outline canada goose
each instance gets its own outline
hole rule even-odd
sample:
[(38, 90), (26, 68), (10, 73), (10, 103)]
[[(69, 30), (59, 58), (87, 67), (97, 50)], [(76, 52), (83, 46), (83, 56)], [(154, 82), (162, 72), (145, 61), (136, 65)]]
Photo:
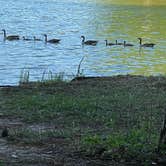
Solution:
[(116, 45), (124, 45), (124, 43), (118, 43), (117, 39), (116, 41)]
[(24, 41), (31, 41), (33, 39), (27, 38), (26, 39), (24, 35), (23, 37), (22, 37)]
[(129, 46), (135, 46), (132, 44), (128, 43), (127, 44), (125, 40), (124, 42), (124, 47)]
[(140, 47), (152, 47), (152, 48), (156, 45), (153, 43), (146, 43), (142, 44), (142, 38), (138, 38), (140, 42)]
[(45, 43), (51, 43), (56, 44), (60, 42), (60, 39), (53, 39), (47, 40), (47, 36), (48, 35), (44, 34), (45, 39)]
[(107, 39), (106, 41), (105, 39), (106, 45), (107, 46), (112, 46), (117, 44), (115, 43), (108, 43)]
[(2, 30), (4, 34), (4, 40), (11, 40), (9, 41), (15, 40), (19, 40), (20, 39), (18, 35), (12, 35), (8, 36), (6, 35), (6, 31), (7, 30), (3, 29)]
[(34, 41), (42, 41), (42, 39), (36, 38), (34, 35), (33, 37)]
[(89, 45), (91, 45), (96, 46), (98, 42), (98, 41), (93, 40), (89, 40), (85, 41), (85, 36), (81, 36), (82, 40), (82, 44)]
[(2, 130), (1, 137), (7, 137), (9, 134), (7, 127), (6, 127)]

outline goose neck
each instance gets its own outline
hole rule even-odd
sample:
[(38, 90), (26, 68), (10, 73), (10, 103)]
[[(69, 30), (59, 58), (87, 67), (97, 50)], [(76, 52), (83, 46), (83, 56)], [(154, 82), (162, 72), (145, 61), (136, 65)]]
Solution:
[(2, 30), (4, 35), (4, 40), (6, 40), (7, 34), (6, 36), (6, 31), (4, 29)]

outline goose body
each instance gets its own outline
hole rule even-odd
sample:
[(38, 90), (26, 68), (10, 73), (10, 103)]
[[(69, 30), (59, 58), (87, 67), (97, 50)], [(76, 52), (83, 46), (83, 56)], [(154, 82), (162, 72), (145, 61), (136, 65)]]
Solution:
[(24, 35), (23, 37), (22, 37), (24, 41), (31, 41), (33, 39), (27, 38), (26, 39)]
[(131, 47), (135, 45), (128, 43), (127, 44), (125, 40), (124, 43), (124, 47), (128, 46)]
[(44, 34), (45, 39), (45, 43), (51, 43), (56, 44), (60, 42), (60, 39), (53, 39), (47, 40), (47, 36), (48, 35)]
[(107, 39), (106, 41), (105, 39), (106, 45), (107, 46), (113, 46), (117, 44), (115, 43), (108, 43)]
[(118, 43), (117, 39), (116, 41), (116, 45), (124, 45), (124, 43)]
[(146, 43), (142, 44), (142, 38), (138, 38), (140, 42), (140, 47), (149, 47), (153, 48), (156, 44), (152, 43)]
[(34, 35), (33, 37), (34, 41), (42, 41), (42, 39), (36, 38)]
[(87, 45), (91, 45), (96, 46), (98, 42), (99, 41), (93, 40), (89, 40), (85, 41), (85, 36), (81, 36), (82, 40), (82, 44), (85, 45), (83, 44)]
[(15, 40), (19, 40), (21, 38), (17, 35), (13, 35), (7, 36), (6, 31), (5, 29), (2, 29), (4, 36), (4, 40), (9, 40), (10, 41)]

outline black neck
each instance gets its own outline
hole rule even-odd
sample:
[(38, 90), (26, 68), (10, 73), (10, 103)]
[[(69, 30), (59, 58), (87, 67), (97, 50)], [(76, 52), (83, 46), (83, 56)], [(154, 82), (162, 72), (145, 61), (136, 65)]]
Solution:
[(7, 31), (3, 30), (4, 34), (4, 40), (6, 40), (6, 36), (7, 38), (6, 33), (6, 32)]

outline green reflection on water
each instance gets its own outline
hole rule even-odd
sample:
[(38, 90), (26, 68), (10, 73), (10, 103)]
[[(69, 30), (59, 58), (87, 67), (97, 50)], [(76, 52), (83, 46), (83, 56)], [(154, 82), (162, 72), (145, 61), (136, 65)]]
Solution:
[[(166, 5), (166, 1), (164, 0), (102, 0), (102, 4), (103, 3), (108, 3), (126, 5), (143, 5), (147, 6), (156, 5)], [(97, 2), (101, 2), (100, 0), (97, 0)]]
[[(96, 31), (96, 36), (102, 39), (107, 39), (111, 42), (115, 42), (117, 38), (121, 43), (125, 40), (133, 44), (135, 44), (135, 48), (124, 48), (120, 47), (112, 48), (108, 48), (104, 51), (106, 52), (107, 58), (101, 59), (100, 64), (102, 63), (103, 68), (100, 68), (101, 72), (117, 74), (124, 74), (128, 73), (132, 74), (151, 75), (166, 74), (166, 29), (165, 31), (166, 23), (166, 16), (165, 12), (166, 10), (166, 6), (158, 6), (166, 3), (166, 2), (162, 1), (134, 1), (127, 0), (129, 1), (120, 0), (116, 1), (116, 5), (108, 4), (109, 1), (107, 0), (96, 5), (96, 11), (92, 14), (96, 14), (95, 15), (92, 21), (93, 26)], [(138, 37), (141, 37), (145, 40), (142, 42), (156, 43), (155, 49), (149, 48), (142, 48), (140, 52), (139, 48), (139, 44)], [(147, 5), (149, 6), (143, 6), (139, 4)], [(127, 5), (120, 5), (121, 3)], [(156, 4), (156, 6), (150, 6)], [(103, 54), (101, 51), (101, 55)]]

